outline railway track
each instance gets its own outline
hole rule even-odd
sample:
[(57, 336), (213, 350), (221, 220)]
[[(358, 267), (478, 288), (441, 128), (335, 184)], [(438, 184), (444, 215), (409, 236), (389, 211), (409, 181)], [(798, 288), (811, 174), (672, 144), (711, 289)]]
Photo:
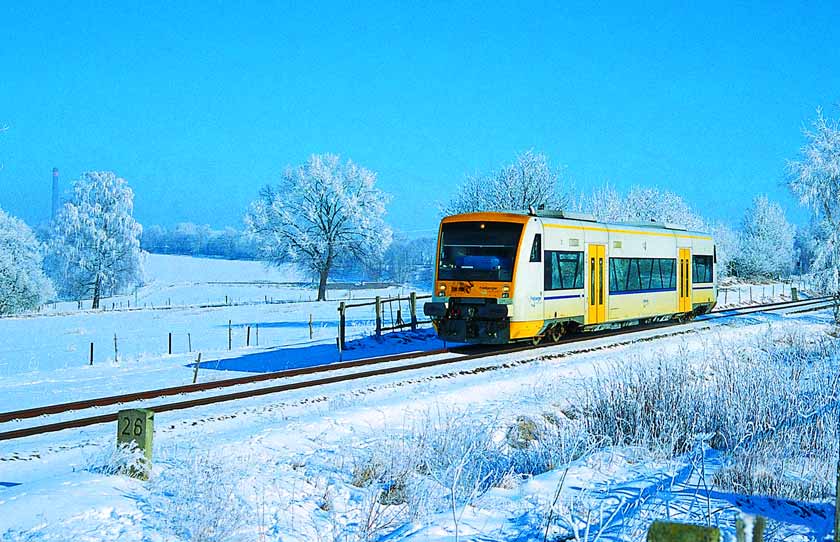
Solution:
[[(153, 400), (178, 395), (196, 394), (220, 389), (250, 385), (275, 380), (287, 380), (295, 377), (315, 375), (314, 378), (203, 396), (179, 401), (142, 406), (158, 413), (185, 409), (324, 385), (476, 360), (504, 354), (534, 351), (553, 346), (571, 344), (636, 332), (672, 327), (684, 323), (676, 321), (665, 321), (569, 336), (557, 343), (492, 348), (482, 347), (464, 347), (371, 358), (227, 379), (97, 398), (0, 413), (0, 424), (64, 414), (71, 412)], [(802, 301), (774, 303), (719, 311), (702, 316), (699, 322), (769, 311), (786, 310), (797, 313), (819, 310), (831, 306), (831, 297), (821, 297)], [(117, 421), (117, 415), (116, 411), (110, 413), (30, 426), (0, 432), (0, 441), (17, 439), (46, 433)], [(359, 371), (328, 375), (346, 369), (364, 369)], [(567, 352), (563, 355), (585, 352), (587, 348)], [(672, 332), (654, 336), (659, 338), (683, 332)], [(614, 344), (619, 346), (640, 340), (636, 339)], [(391, 365), (402, 360), (409, 363)]]

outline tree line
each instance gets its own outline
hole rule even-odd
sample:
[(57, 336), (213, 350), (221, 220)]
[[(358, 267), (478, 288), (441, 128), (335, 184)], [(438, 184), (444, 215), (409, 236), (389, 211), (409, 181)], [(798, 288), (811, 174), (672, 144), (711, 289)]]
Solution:
[[(435, 256), (435, 238), (409, 239), (394, 234), (385, 217), (389, 196), (377, 188), (375, 172), (334, 154), (314, 155), (300, 165), (287, 167), (277, 183), (264, 186), (244, 214), (244, 230), (229, 228), (220, 231), (184, 222), (171, 229), (154, 225), (145, 231), (133, 218), (133, 192), (126, 181), (112, 172), (86, 172), (74, 183), (72, 196), (47, 230), (39, 237), (24, 223), (0, 210), (0, 314), (31, 310), (51, 299), (91, 299), (91, 307), (97, 308), (102, 297), (116, 294), (142, 283), (142, 249), (152, 252), (257, 259), (273, 264), (293, 262), (309, 272), (318, 286), (318, 301), (326, 298), (326, 282), (338, 273), (401, 281), (429, 280)], [(521, 152), (513, 162), (487, 174), (466, 176), (449, 202), (440, 205), (440, 214), (488, 210), (563, 209), (586, 212), (603, 221), (674, 223), (712, 233), (716, 240), (720, 276), (781, 278), (793, 272), (811, 271), (821, 279), (826, 290), (835, 293), (840, 313), (840, 122), (818, 113), (810, 128), (804, 131), (805, 143), (796, 159), (788, 162), (787, 181), (792, 193), (813, 212), (809, 226), (798, 230), (788, 222), (780, 205), (759, 194), (736, 226), (712, 221), (700, 215), (675, 192), (648, 187), (635, 187), (623, 194), (607, 184), (576, 196), (562, 169), (553, 167), (545, 154), (532, 151)]]

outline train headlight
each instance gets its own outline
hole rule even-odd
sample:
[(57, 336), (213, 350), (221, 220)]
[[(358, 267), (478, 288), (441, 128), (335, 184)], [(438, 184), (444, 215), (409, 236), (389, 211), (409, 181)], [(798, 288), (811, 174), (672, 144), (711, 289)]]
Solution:
[(442, 295), (445, 293), (445, 286), (444, 284), (440, 284), (438, 290), (439, 290), (439, 294)]

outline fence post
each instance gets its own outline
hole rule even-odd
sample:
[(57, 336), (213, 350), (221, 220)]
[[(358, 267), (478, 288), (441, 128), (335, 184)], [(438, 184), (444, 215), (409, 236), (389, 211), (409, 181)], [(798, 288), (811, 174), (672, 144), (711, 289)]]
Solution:
[(381, 299), (380, 295), (375, 297), (376, 325), (376, 332), (375, 330), (376, 337), (380, 337), (382, 332), (382, 320), (381, 316), (382, 308)]
[(247, 326), (246, 333), (246, 347), (249, 347), (250, 345), (250, 335), (251, 327), (249, 326)]
[(228, 349), (232, 351), (232, 329), (231, 324), (232, 326), (232, 322), (233, 321), (229, 320), (228, 335)]
[(115, 363), (119, 362), (118, 361), (118, 353), (117, 340), (117, 336), (115, 332), (114, 337), (114, 341), (115, 359)]
[(257, 323), (255, 327), (255, 332), (256, 336), (255, 338), (256, 342), (256, 346), (259, 346), (259, 326)]
[(168, 337), (168, 354), (171, 355), (172, 353), (172, 334), (173, 333), (169, 332)]
[(724, 289), (724, 305), (728, 304), (727, 303), (728, 291), (728, 289)]
[(90, 366), (93, 366), (94, 356), (94, 344), (92, 341), (90, 344), (90, 357), (89, 362)]
[(417, 326), (416, 307), (416, 292), (411, 292), (409, 297), (410, 307), (411, 329), (412, 331), (416, 331)]
[(192, 334), (188, 333), (188, 352), (191, 353), (191, 335)]
[(313, 318), (311, 312), (309, 315), (309, 319), (308, 323), (309, 327), (309, 339), (312, 340), (313, 338)]
[(198, 372), (200, 364), (201, 358), (201, 354), (199, 351), (195, 364), (195, 366), (193, 379), (193, 383), (196, 383), (197, 381)]
[(346, 311), (345, 302), (341, 301), (339, 308), (339, 351), (343, 350), (345, 346), (345, 332), (346, 316), (345, 318)]

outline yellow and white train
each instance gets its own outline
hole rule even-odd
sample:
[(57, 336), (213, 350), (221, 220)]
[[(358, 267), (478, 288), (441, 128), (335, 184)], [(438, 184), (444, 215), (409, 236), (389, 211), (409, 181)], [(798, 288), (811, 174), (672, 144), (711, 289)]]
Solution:
[(714, 240), (710, 235), (667, 224), (602, 223), (589, 216), (575, 213), (532, 211), (528, 213), (494, 212), (461, 214), (445, 217), (440, 225), (433, 299), (423, 307), (442, 339), (456, 342), (497, 344), (523, 340), (558, 340), (567, 332), (675, 318), (688, 318), (711, 310), (716, 302), (715, 270), (716, 256)]

